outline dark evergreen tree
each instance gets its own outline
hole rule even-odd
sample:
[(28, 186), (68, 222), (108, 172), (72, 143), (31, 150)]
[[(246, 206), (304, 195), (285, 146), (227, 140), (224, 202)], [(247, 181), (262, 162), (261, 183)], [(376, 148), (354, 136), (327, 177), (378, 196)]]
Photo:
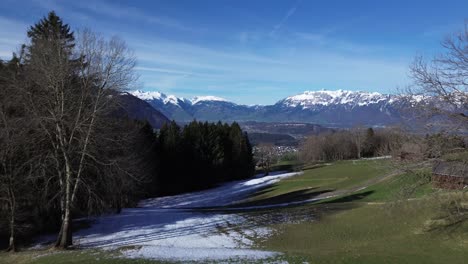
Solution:
[(167, 125), (163, 126), (159, 133), (157, 141), (158, 145), (157, 150), (159, 163), (158, 173), (160, 190), (160, 194), (171, 194), (207, 188), (211, 187), (221, 182), (246, 178), (252, 176), (254, 171), (252, 148), (246, 134), (242, 132), (240, 127), (236, 122), (231, 125), (219, 123), (213, 123), (192, 121), (181, 130), (174, 121)]
[(377, 149), (377, 144), (374, 130), (372, 129), (374, 128), (368, 128), (366, 132), (366, 136), (363, 144), (362, 153), (364, 157), (372, 157), (376, 155)]
[(75, 41), (74, 34), (71, 30), (68, 24), (64, 24), (61, 18), (52, 10), (46, 17), (42, 18), (39, 22), (29, 28), (27, 35), (31, 41), (31, 46), (42, 45), (43, 42), (55, 43), (59, 40), (60, 47), (70, 55), (72, 50), (75, 45)]

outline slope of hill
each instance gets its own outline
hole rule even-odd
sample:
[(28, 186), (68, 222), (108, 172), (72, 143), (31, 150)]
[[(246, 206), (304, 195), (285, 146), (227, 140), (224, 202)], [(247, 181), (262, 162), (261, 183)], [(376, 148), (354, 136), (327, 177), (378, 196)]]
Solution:
[(132, 119), (134, 119), (143, 121), (147, 120), (152, 127), (157, 129), (161, 128), (163, 124), (170, 121), (168, 118), (147, 102), (132, 95), (128, 93), (124, 93), (119, 96), (119, 100), (120, 106), (116, 114), (122, 116), (126, 116)]

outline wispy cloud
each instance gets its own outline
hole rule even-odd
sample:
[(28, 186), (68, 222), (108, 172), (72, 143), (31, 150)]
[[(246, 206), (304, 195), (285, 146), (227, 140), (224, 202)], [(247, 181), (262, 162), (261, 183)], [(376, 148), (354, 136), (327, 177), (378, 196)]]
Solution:
[(61, 13), (65, 13), (76, 18), (84, 21), (92, 19), (88, 12), (97, 15), (99, 15), (114, 19), (129, 19), (143, 22), (181, 31), (189, 31), (194, 32), (200, 29), (188, 26), (177, 20), (161, 15), (149, 14), (138, 8), (119, 5), (112, 2), (102, 1), (71, 1), (67, 2), (54, 0), (31, 0), (37, 5), (48, 10), (54, 10)]
[(85, 10), (87, 10), (97, 14), (108, 16), (114, 18), (118, 18), (133, 19), (170, 28), (183, 31), (195, 31), (201, 29), (195, 29), (189, 26), (185, 25), (179, 21), (171, 18), (159, 15), (153, 14), (150, 15), (143, 11), (137, 8), (128, 6), (123, 7), (121, 6), (105, 2), (100, 2), (96, 1), (90, 2), (75, 1), (74, 5)]
[(354, 41), (350, 41), (345, 39), (341, 39), (337, 37), (330, 36), (326, 34), (316, 33), (299, 32), (295, 32), (294, 36), (301, 40), (305, 41), (308, 44), (318, 46), (325, 48), (329, 50), (334, 50), (337, 52), (347, 52), (357, 54), (363, 54), (370, 55), (377, 52), (389, 52), (394, 46), (371, 45), (371, 44), (358, 43)]
[(299, 38), (319, 44), (323, 44), (325, 43), (327, 38), (324, 34), (312, 33), (300, 32), (296, 32), (295, 35), (296, 36)]
[(278, 24), (276, 24), (270, 33), (270, 35), (274, 35), (288, 20), (296, 11), (301, 1), (302, 0), (298, 0), (287, 12), (283, 18), (282, 18)]
[(244, 32), (240, 32), (236, 37), (237, 39), (241, 44), (246, 45), (260, 41), (262, 38), (261, 34), (254, 32), (242, 31)]
[(148, 89), (152, 90), (156, 90), (168, 92), (173, 91), (175, 87), (178, 87), (183, 80), (187, 78), (187, 76), (185, 75), (177, 76), (173, 76), (163, 75), (156, 78), (152, 81), (145, 81), (144, 86)]
[[(243, 95), (237, 94), (232, 95), (233, 99), (241, 103), (249, 103), (255, 101), (255, 95), (262, 91), (260, 87), (277, 87), (270, 91), (266, 88), (262, 90), (268, 91), (269, 97), (273, 94), (279, 94), (271, 99), (262, 99), (262, 102), (303, 90), (324, 88), (331, 89), (353, 89), (390, 90), (398, 84), (404, 84), (407, 68), (407, 62), (396, 58), (377, 58), (363, 54), (356, 55), (337, 52), (336, 50), (326, 50), (309, 45), (298, 47), (298, 52), (290, 54), (290, 47), (276, 46), (268, 56), (264, 56), (257, 53), (247, 53), (242, 50), (230, 51), (214, 48), (202, 47), (177, 41), (160, 39), (132, 39), (132, 42), (137, 43), (137, 55), (140, 61), (141, 79), (147, 89), (176, 92), (182, 90), (188, 94), (187, 89), (195, 91), (207, 91), (211, 86), (214, 95), (224, 96), (230, 95), (232, 91), (242, 91)], [(309, 39), (322, 39), (322, 37), (309, 35)]]
[[(338, 22), (334, 25), (321, 25), (313, 31), (291, 27), (292, 17), (300, 19), (300, 6), (307, 4), (299, 0), (287, 9), (276, 24), (268, 17), (256, 18), (254, 13), (243, 25), (211, 25), (207, 28), (211, 34), (191, 34), (199, 31), (194, 20), (189, 23), (182, 18), (164, 16), (150, 13), (141, 6), (137, 8), (108, 1), (102, 2), (80, 1), (69, 2), (49, 0), (30, 0), (37, 3), (35, 7), (41, 12), (45, 9), (55, 9), (70, 25), (78, 27), (90, 23), (93, 29), (110, 35), (118, 33), (134, 50), (139, 62), (136, 69), (140, 75), (141, 88), (183, 95), (189, 97), (200, 94), (209, 94), (226, 97), (240, 103), (272, 103), (279, 98), (306, 90), (325, 88), (330, 89), (356, 89), (388, 92), (400, 84), (404, 87), (408, 62), (403, 58), (399, 48), (392, 49), (391, 43), (380, 47), (378, 42), (368, 42), (356, 37), (352, 37), (340, 33), (347, 32), (350, 21)], [(0, 57), (9, 56), (19, 44), (26, 40), (27, 24), (8, 18), (0, 18)], [(395, 51), (400, 53), (395, 56), (389, 54)], [(42, 8), (37, 8), (40, 3)]]
[[(422, 32), (422, 37), (433, 38), (435, 37), (440, 38), (445, 37), (449, 35), (460, 31), (461, 27), (460, 28), (461, 23), (450, 23), (452, 24), (448, 24), (435, 26), (428, 28)], [(468, 19), (465, 19), (465, 23), (468, 23)]]
[[(186, 67), (194, 67), (206, 71), (208, 70), (216, 72), (223, 69), (227, 62), (231, 62), (237, 64), (253, 64), (284, 65), (286, 62), (281, 59), (273, 58), (242, 50), (225, 50), (199, 46), (183, 42), (157, 38), (152, 38), (144, 39), (134, 38), (129, 41), (135, 49), (138, 58), (144, 62), (156, 61), (160, 63), (167, 64), (178, 65)], [(216, 63), (213, 63), (212, 59), (216, 59)], [(198, 58), (193, 61), (192, 58)], [(176, 58), (172, 57), (176, 54)]]
[(154, 67), (135, 67), (135, 70), (142, 71), (155, 72), (172, 74), (181, 75), (193, 75), (193, 73), (184, 71), (174, 70), (162, 68)]

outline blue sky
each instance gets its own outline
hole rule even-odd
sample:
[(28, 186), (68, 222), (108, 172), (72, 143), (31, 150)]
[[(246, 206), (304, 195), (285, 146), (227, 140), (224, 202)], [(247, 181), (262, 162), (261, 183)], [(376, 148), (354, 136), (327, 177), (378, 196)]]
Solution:
[(124, 39), (137, 55), (140, 78), (138, 86), (145, 90), (155, 90), (190, 98), (197, 95), (216, 95), (242, 104), (269, 104), (287, 96), (307, 90), (334, 89), (359, 90), (392, 93), (409, 84), (408, 67), (415, 55), (431, 56), (440, 51), (440, 41), (449, 33), (462, 29), (467, 18), (468, 1), (327, 1), (297, 0), (290, 1), (272, 0), (224, 0), (104, 1), (2, 0), (0, 6), (0, 57), (5, 59), (22, 43), (26, 41), (26, 29), (50, 10), (55, 10), (74, 30), (85, 27), (108, 36), (117, 35)]

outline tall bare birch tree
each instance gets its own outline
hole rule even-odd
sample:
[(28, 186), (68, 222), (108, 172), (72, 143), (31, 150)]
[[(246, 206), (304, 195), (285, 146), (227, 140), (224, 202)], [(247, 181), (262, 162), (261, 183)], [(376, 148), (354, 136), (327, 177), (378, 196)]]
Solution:
[(72, 245), (72, 236), (71, 223), (73, 209), (77, 202), (77, 194), (81, 186), (86, 184), (86, 169), (94, 163), (102, 163), (92, 150), (98, 136), (96, 132), (101, 126), (105, 125), (103, 118), (111, 113), (117, 93), (126, 88), (135, 81), (136, 76), (133, 71), (136, 61), (133, 54), (122, 41), (117, 38), (113, 38), (108, 41), (98, 35), (86, 30), (79, 34), (76, 41), (73, 33), (69, 28), (55, 13), (51, 12), (48, 16), (32, 27), (28, 32), (31, 42), (27, 49), (27, 54), (25, 62), (25, 92), (27, 100), (28, 109), (39, 124), (50, 145), (50, 154), (53, 158), (55, 165), (55, 175), (60, 187), (57, 196), (60, 201), (62, 223), (60, 232), (55, 247), (66, 248)]

